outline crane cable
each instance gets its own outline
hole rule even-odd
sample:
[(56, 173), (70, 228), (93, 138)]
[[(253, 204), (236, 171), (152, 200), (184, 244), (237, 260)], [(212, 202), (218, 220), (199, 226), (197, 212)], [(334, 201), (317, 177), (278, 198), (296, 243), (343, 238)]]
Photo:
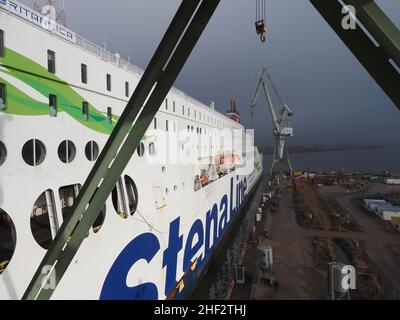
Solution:
[(266, 38), (264, 34), (267, 31), (266, 26), (266, 0), (256, 0), (256, 24), (255, 22), (256, 27), (256, 31), (259, 36), (261, 41), (264, 42), (266, 41)]
[(265, 22), (266, 14), (266, 0), (256, 0), (256, 21), (259, 21), (264, 20)]

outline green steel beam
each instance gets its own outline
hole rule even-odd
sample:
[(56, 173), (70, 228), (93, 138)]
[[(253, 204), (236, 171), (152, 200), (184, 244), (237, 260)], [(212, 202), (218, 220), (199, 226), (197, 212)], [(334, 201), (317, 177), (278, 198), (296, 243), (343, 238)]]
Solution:
[(74, 205), (73, 212), (69, 218), (61, 227), (35, 274), (22, 299), (34, 300), (39, 299), (49, 299), (56, 288), (48, 288), (43, 286), (48, 276), (42, 273), (43, 268), (53, 266), (51, 274), (58, 284), (96, 219), (105, 202), (135, 151), (162, 103), (172, 86), (221, 0), (183, 0), (174, 18), (118, 122), (82, 188)]
[(360, 21), (370, 34), (379, 44), (381, 49), (387, 58), (393, 60), (400, 68), (400, 31), (397, 27), (373, 0), (344, 0), (342, 1), (348, 5), (352, 5), (356, 10), (356, 18)]
[(343, 5), (337, 0), (309, 0), (321, 15), (347, 46), (368, 72), (398, 108), (400, 109), (400, 75), (398, 70), (389, 62), (390, 56), (395, 62), (396, 56), (396, 43), (398, 43), (397, 34), (388, 22), (389, 19), (382, 16), (383, 13), (378, 13), (376, 7), (371, 5), (371, 0), (355, 0), (351, 3), (355, 3), (360, 10), (356, 13), (363, 22), (366, 29), (370, 29), (370, 35), (375, 35), (374, 39), (379, 43), (378, 47), (363, 30), (359, 25), (356, 29), (349, 29), (347, 30), (342, 27), (342, 21), (344, 17), (342, 13)]

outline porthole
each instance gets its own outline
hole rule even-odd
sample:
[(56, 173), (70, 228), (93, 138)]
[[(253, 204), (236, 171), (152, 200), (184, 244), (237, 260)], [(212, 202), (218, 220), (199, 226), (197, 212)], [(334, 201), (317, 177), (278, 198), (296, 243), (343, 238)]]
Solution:
[(112, 195), (112, 199), (113, 205), (115, 210), (121, 218), (126, 219), (129, 213), (132, 217), (134, 215), (137, 209), (138, 203), (138, 191), (135, 183), (131, 177), (125, 174), (124, 181), (120, 177), (117, 183), (113, 190)]
[(0, 208), (0, 237), (1, 241), (0, 250), (0, 274), (2, 274), (5, 270), (9, 264), (11, 260), (15, 250), (16, 244), (16, 232), (14, 224), (11, 218), (5, 211)]
[(166, 167), (164, 165), (162, 168), (162, 172), (165, 173), (166, 171)]
[[(59, 189), (59, 197), (61, 202), (62, 214), (63, 221), (67, 220), (73, 212), (72, 210), (79, 193), (82, 186), (79, 184), (73, 184), (75, 185), (64, 186)], [(100, 230), (103, 224), (105, 219), (106, 209), (106, 205), (104, 205), (92, 226), (93, 232), (96, 233)]]
[(50, 246), (56, 234), (59, 227), (55, 206), (54, 194), (52, 190), (47, 190), (40, 195), (35, 202), (32, 209), (30, 219), (30, 225), (32, 234), (35, 240), (42, 248), (47, 250)]
[(174, 187), (174, 191), (176, 192), (178, 190), (178, 186), (176, 184)]
[(43, 143), (39, 140), (35, 139), (31, 139), (25, 143), (22, 149), (22, 156), (24, 160), (28, 165), (33, 166), (37, 166), (41, 164), (44, 160), (46, 155), (46, 149)]
[(81, 188), (81, 184), (73, 184), (75, 185), (63, 186), (59, 189), (59, 196), (61, 204), (62, 213), (62, 217), (64, 221), (72, 214), (72, 210), (74, 203), (75, 202), (77, 198)]
[(86, 144), (85, 151), (86, 158), (90, 161), (96, 161), (99, 155), (99, 148), (98, 144), (94, 141), (91, 141)]
[(169, 189), (167, 188), (166, 187), (165, 192), (168, 196), (169, 192)]
[(149, 145), (149, 154), (152, 156), (154, 156), (156, 152), (155, 147), (155, 145), (152, 141)]
[(63, 163), (70, 163), (75, 159), (76, 153), (76, 148), (73, 142), (69, 141), (70, 140), (66, 140), (62, 142), (61, 143), (58, 148), (58, 155), (60, 159)]
[(0, 166), (5, 162), (7, 155), (7, 151), (5, 146), (0, 140)]
[(125, 183), (127, 196), (129, 213), (132, 217), (134, 215), (137, 209), (138, 201), (138, 193), (136, 185), (133, 180), (132, 178), (127, 175), (125, 175)]
[(143, 157), (143, 156), (145, 152), (145, 147), (143, 143), (144, 142), (140, 142), (139, 146), (137, 148), (137, 153), (139, 157)]

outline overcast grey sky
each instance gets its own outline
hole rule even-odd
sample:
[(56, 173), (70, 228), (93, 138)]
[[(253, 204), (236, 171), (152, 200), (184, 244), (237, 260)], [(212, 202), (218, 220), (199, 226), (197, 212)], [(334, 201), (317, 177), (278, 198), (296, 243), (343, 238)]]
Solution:
[[(283, 99), (297, 113), (291, 122), (296, 133), (291, 143), (314, 144), (314, 136), (318, 143), (367, 143), (400, 142), (400, 112), (391, 102), (307, 0), (267, 0), (268, 31), (266, 44), (260, 44), (254, 28), (255, 0), (222, 0), (221, 4), (175, 84), (178, 88), (207, 104), (212, 100), (216, 102), (219, 111), (226, 111), (230, 98), (236, 98), (243, 121), (246, 126), (251, 126), (250, 103), (257, 81), (257, 77), (262, 67), (267, 67)], [(143, 68), (147, 65), (181, 1), (177, 0), (115, 0), (111, 1), (95, 0), (65, 0), (68, 26), (79, 34), (100, 45), (106, 40), (108, 49), (125, 57), (130, 56), (134, 63)], [(265, 100), (262, 96), (256, 108), (254, 124), (257, 140), (261, 144), (272, 144), (270, 115), (266, 108)], [(399, 27), (400, 24), (400, 0), (379, 0), (378, 2)], [(34, 1), (24, 0), (25, 4), (32, 5)], [(38, 0), (40, 4), (46, 1)]]

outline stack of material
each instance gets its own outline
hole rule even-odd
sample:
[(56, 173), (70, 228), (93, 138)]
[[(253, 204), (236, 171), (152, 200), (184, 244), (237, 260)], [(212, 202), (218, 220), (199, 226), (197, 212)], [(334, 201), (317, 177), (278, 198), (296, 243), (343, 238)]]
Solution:
[(363, 202), (365, 208), (369, 211), (375, 214), (381, 218), (381, 219), (390, 221), (394, 217), (400, 217), (400, 207), (394, 206), (386, 201), (387, 200), (369, 199), (364, 199)]

